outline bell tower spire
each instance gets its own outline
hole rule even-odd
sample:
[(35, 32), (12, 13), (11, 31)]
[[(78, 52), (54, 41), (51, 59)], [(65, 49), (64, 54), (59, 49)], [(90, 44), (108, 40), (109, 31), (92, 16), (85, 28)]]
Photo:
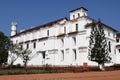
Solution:
[(11, 36), (13, 36), (17, 34), (17, 23), (16, 22), (12, 22), (11, 25)]

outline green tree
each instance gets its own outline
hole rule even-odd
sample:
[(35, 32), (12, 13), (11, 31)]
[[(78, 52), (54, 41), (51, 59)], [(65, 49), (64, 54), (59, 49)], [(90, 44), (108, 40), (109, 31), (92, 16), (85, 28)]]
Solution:
[(25, 68), (26, 68), (28, 63), (31, 59), (32, 58), (31, 55), (32, 51), (31, 51), (27, 49), (23, 49), (20, 51), (22, 51), (20, 56), (23, 61)]
[(91, 61), (97, 62), (99, 67), (101, 70), (105, 70), (104, 65), (106, 63), (110, 62), (111, 58), (109, 55), (108, 50), (107, 42), (105, 37), (104, 30), (102, 26), (102, 24), (100, 21), (96, 23), (94, 21), (92, 24), (91, 31), (89, 43), (89, 50), (88, 59)]
[(14, 63), (19, 57), (21, 53), (19, 52), (21, 52), (21, 48), (19, 44), (13, 44), (11, 41), (9, 49), (9, 55), (8, 53), (9, 59), (9, 65), (11, 68)]
[(8, 37), (3, 34), (5, 33), (0, 32), (0, 66), (6, 63), (7, 61), (8, 55), (9, 45), (10, 41)]
[[(32, 53), (32, 51), (28, 49), (25, 49), (21, 48), (20, 57), (23, 61), (25, 69), (27, 66), (27, 65), (31, 59), (32, 59), (36, 56), (40, 54), (38, 53)], [(26, 70), (27, 70), (27, 69), (26, 68)]]

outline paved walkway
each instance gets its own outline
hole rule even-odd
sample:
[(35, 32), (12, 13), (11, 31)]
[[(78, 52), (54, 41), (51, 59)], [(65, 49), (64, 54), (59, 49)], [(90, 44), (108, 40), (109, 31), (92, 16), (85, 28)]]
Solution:
[(97, 72), (89, 72), (75, 73), (62, 73), (54, 74), (56, 73), (48, 74), (36, 74), (22, 75), (10, 75), (0, 76), (0, 80), (120, 80), (120, 70), (116, 71), (111, 71)]

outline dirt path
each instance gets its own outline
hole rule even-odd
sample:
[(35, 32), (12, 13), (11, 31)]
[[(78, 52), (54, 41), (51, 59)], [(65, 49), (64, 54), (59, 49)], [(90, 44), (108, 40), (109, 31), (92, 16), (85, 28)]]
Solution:
[(90, 72), (76, 73), (62, 73), (54, 74), (56, 73), (50, 74), (37, 74), (23, 75), (10, 75), (0, 76), (0, 80), (120, 80), (120, 70), (118, 71), (111, 71), (97, 72)]

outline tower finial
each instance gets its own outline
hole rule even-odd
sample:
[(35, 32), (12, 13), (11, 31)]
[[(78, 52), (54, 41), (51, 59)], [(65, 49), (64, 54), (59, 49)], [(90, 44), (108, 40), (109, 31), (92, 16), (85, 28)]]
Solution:
[(17, 34), (17, 23), (16, 22), (12, 22), (11, 25), (11, 36), (13, 36)]
[(11, 25), (17, 26), (17, 22), (12, 22)]

